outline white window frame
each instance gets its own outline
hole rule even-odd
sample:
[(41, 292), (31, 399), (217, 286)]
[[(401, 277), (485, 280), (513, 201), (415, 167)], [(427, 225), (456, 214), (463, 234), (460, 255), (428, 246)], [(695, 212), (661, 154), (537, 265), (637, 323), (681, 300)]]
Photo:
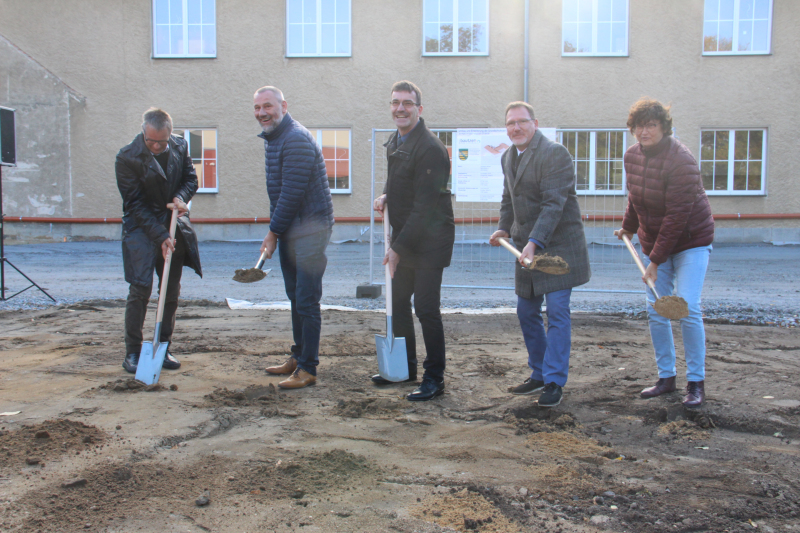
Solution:
[[(765, 196), (766, 192), (768, 148), (768, 128), (762, 127), (739, 127), (733, 128), (717, 127), (701, 128), (700, 133), (698, 158), (701, 171), (701, 180), (702, 178), (702, 164), (705, 160), (702, 159), (702, 137), (703, 133), (710, 132), (729, 131), (728, 150), (728, 157), (727, 190), (720, 190), (706, 189), (707, 196)], [(753, 131), (758, 130), (763, 132), (762, 143), (761, 174), (761, 190), (734, 190), (735, 150), (735, 133), (738, 131)]]
[[(294, 1), (297, 2), (302, 0), (286, 0), (286, 39), (285, 43), (286, 49), (286, 57), (352, 57), (352, 0), (336, 0), (337, 2), (348, 1), (348, 47), (349, 51), (345, 53), (325, 53), (321, 51), (322, 47), (322, 0), (315, 0), (316, 4), (316, 16), (315, 18), (317, 51), (313, 53), (295, 53), (291, 52), (289, 42), (289, 29), (290, 25), (289, 16), (289, 3)], [(301, 26), (305, 23), (300, 23)]]
[(703, 20), (703, 31), (701, 48), (703, 56), (734, 55), (771, 55), (773, 16), (773, 0), (769, 0), (769, 12), (767, 24), (767, 51), (738, 51), (738, 42), (740, 23), (740, 10), (741, 0), (734, 0), (733, 31), (732, 51), (705, 51), (705, 26), (706, 22), (705, 17), (705, 0), (703, 4), (704, 11)]
[(625, 48), (623, 52), (597, 52), (598, 24), (598, 0), (592, 0), (592, 50), (589, 52), (564, 52), (564, 20), (565, 2), (562, 0), (562, 33), (560, 45), (562, 57), (629, 57), (630, 30), (630, 0), (626, 0), (625, 4), (626, 8), (625, 24), (626, 28), (625, 33)]
[[(211, 194), (219, 192), (220, 175), (219, 170), (219, 134), (217, 128), (211, 127), (175, 127), (172, 133), (178, 132), (182, 132), (182, 137), (187, 143), (187, 152), (192, 161), (191, 152), (191, 137), (189, 133), (192, 131), (213, 131), (215, 134), (215, 143), (214, 150), (215, 152), (214, 165), (216, 172), (216, 187), (212, 188), (208, 187), (201, 187), (199, 182), (197, 193), (209, 193)], [(203, 166), (203, 175), (205, 178), (205, 162), (206, 160), (204, 152), (202, 152), (201, 163)]]
[(346, 130), (348, 133), (348, 164), (349, 172), (347, 189), (330, 189), (330, 194), (352, 194), (353, 181), (352, 162), (352, 152), (353, 148), (352, 143), (352, 129), (345, 127), (324, 127), (322, 128), (307, 128), (314, 133), (316, 142), (321, 151), (323, 150), (322, 139), (322, 133), (325, 131), (342, 131)]
[(453, 39), (454, 51), (450, 52), (426, 52), (425, 27), (427, 21), (425, 20), (426, 6), (430, 0), (423, 0), (422, 29), (422, 56), (442, 56), (446, 57), (459, 56), (488, 56), (490, 47), (490, 4), (491, 0), (486, 0), (486, 52), (460, 52), (457, 50), (458, 34), (458, 0), (453, 0)]
[[(185, 53), (177, 54), (170, 54), (158, 53), (157, 44), (156, 4), (159, 2), (165, 2), (169, 3), (169, 0), (152, 0), (152, 22), (151, 26), (152, 32), (152, 57), (160, 59), (163, 58), (217, 58), (217, 30), (216, 17), (217, 11), (216, 0), (212, 0), (214, 3), (214, 52), (210, 54), (201, 53), (197, 54), (192, 54), (188, 52), (189, 40), (188, 0), (181, 0), (182, 6), (182, 18), (183, 40)], [(200, 24), (202, 26), (211, 24)]]
[[(589, 189), (577, 189), (577, 169), (575, 169), (575, 180), (576, 194), (586, 196), (625, 196), (627, 193), (627, 178), (624, 166), (624, 152), (628, 147), (629, 138), (628, 137), (629, 131), (624, 128), (557, 128), (557, 135), (558, 142), (563, 145), (562, 133), (590, 133), (589, 144)], [(597, 142), (596, 138), (597, 134), (603, 132), (623, 132), (623, 158), (619, 159), (623, 161), (622, 172), (622, 182), (620, 190), (597, 190), (596, 187)], [(573, 160), (574, 168), (577, 164), (577, 161)]]

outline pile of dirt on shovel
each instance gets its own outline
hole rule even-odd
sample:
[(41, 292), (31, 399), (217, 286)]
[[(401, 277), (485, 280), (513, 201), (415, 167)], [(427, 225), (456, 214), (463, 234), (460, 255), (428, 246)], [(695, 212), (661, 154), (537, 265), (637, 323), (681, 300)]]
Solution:
[(676, 296), (663, 296), (657, 300), (654, 306), (655, 310), (663, 317), (674, 319), (680, 318), (688, 316), (688, 304), (683, 298)]
[(11, 467), (18, 467), (38, 465), (44, 466), (45, 462), (55, 459), (66, 454), (73, 454), (103, 446), (107, 439), (106, 433), (93, 426), (86, 425), (81, 422), (62, 419), (57, 419), (30, 426), (25, 426), (12, 431), (0, 430), (0, 469)]
[(550, 274), (557, 275), (563, 275), (570, 272), (570, 268), (567, 262), (559, 256), (553, 256), (546, 254), (534, 255), (534, 262), (531, 268)]
[(250, 283), (259, 281), (265, 278), (267, 273), (258, 268), (250, 268), (248, 269), (237, 269), (233, 278), (231, 278), (235, 281), (243, 283)]

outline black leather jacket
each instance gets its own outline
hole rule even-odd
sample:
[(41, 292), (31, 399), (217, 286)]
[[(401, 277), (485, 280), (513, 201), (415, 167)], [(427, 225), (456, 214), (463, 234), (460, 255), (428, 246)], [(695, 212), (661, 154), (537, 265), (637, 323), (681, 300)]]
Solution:
[[(184, 139), (174, 136), (170, 137), (167, 170), (165, 178), (158, 163), (144, 143), (143, 134), (139, 133), (130, 144), (122, 148), (116, 158), (115, 168), (117, 183), (123, 202), (122, 239), (123, 260), (126, 282), (137, 285), (151, 286), (157, 257), (161, 252), (161, 245), (169, 236), (169, 227), (171, 212), (166, 206), (176, 196), (188, 203), (198, 189), (198, 180), (188, 152), (188, 145)], [(180, 231), (187, 244), (187, 254), (184, 265), (191, 267), (202, 277), (197, 238), (187, 214), (179, 217), (176, 231)]]

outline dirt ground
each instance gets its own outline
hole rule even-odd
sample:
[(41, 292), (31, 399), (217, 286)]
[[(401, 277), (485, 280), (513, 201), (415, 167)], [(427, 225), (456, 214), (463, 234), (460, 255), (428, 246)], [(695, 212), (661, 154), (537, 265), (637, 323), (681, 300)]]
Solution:
[[(385, 320), (380, 312), (324, 312), (319, 380), (315, 388), (286, 392), (274, 388), (281, 378), (265, 375), (264, 366), (281, 362), (291, 343), (289, 313), (282, 311), (236, 311), (196, 302), (180, 308), (173, 352), (184, 363), (179, 371), (163, 371), (159, 387), (137, 388), (122, 369), (122, 303), (108, 301), (0, 314), (0, 531), (442, 532), (649, 532), (800, 531), (800, 388), (798, 384), (800, 329), (708, 324), (707, 403), (700, 411), (683, 410), (679, 392), (647, 401), (637, 395), (657, 377), (645, 321), (574, 313), (572, 368), (563, 403), (554, 409), (538, 409), (534, 397), (512, 396), (505, 390), (527, 377), (526, 355), (515, 315), (445, 315), (448, 355), (445, 396), (417, 405), (403, 399), (414, 384), (374, 387), (368, 378), (376, 369), (374, 334), (384, 334)], [(679, 363), (679, 386), (685, 386), (685, 367)]]

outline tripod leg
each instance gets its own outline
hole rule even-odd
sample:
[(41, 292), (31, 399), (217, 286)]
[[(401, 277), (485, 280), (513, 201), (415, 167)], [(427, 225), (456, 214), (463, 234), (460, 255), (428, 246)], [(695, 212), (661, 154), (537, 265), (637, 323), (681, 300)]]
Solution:
[(15, 270), (27, 280), (31, 283), (31, 285), (6, 298), (3, 294), (2, 301), (8, 300), (30, 288), (35, 287), (49, 298), (55, 303), (57, 303), (56, 299), (55, 299), (41, 287), (19, 269), (14, 265), (6, 258), (0, 258), (0, 262), (7, 263)]

